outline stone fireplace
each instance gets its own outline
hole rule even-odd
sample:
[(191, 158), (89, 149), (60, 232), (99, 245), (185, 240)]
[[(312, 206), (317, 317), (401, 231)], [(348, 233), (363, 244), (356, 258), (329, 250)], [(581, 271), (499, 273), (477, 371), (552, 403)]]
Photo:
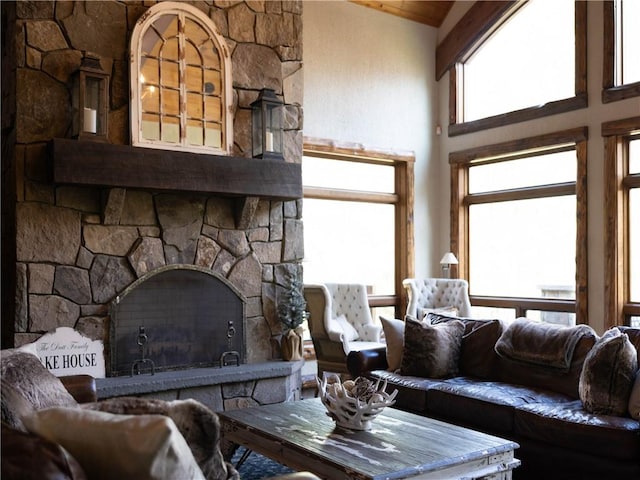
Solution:
[[(212, 18), (231, 49), (234, 98), (234, 157), (216, 158), (195, 154), (212, 186), (198, 182), (192, 189), (183, 185), (189, 158), (168, 152), (157, 165), (141, 163), (141, 150), (129, 146), (128, 63), (127, 43), (133, 24), (153, 2), (98, 1), (94, 2), (35, 1), (3, 2), (3, 61), (2, 288), (2, 347), (23, 345), (60, 326), (72, 327), (91, 338), (103, 340), (108, 355), (113, 351), (109, 335), (114, 323), (109, 308), (133, 284), (149, 274), (176, 266), (204, 270), (223, 280), (243, 298), (243, 360), (248, 366), (280, 360), (279, 339), (282, 329), (276, 314), (277, 295), (289, 270), (300, 269), (303, 252), (301, 196), (261, 190), (261, 176), (245, 177), (238, 192), (216, 188), (215, 179), (229, 178), (229, 171), (237, 176), (236, 164), (251, 173), (255, 160), (251, 159), (251, 104), (263, 88), (273, 88), (285, 104), (285, 164), (300, 164), (302, 153), (302, 1), (216, 1), (190, 3)], [(55, 141), (69, 137), (71, 126), (70, 78), (81, 62), (83, 50), (98, 53), (103, 69), (110, 73), (108, 144), (91, 148), (115, 153), (100, 157), (70, 146), (80, 163), (73, 164), (73, 173), (82, 174), (95, 166), (93, 180), (62, 177)], [(285, 378), (275, 390), (272, 384), (263, 384), (243, 367), (234, 376), (246, 383), (217, 388), (216, 400), (207, 402), (215, 408), (226, 407), (231, 398), (248, 398), (247, 403), (266, 401), (255, 392), (281, 391), (283, 399), (290, 397), (295, 372), (290, 370), (267, 376)], [(170, 169), (158, 187), (145, 182), (168, 164)], [(135, 165), (114, 182), (108, 173)], [(175, 387), (170, 396), (180, 396), (180, 386)], [(194, 388), (203, 388), (200, 380)]]

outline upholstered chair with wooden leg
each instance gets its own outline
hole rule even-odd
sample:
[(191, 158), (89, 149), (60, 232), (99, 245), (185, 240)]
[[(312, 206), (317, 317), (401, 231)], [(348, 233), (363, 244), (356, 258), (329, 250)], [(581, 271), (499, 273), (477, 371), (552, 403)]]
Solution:
[(386, 345), (381, 338), (382, 331), (381, 326), (374, 324), (367, 298), (366, 286), (359, 284), (348, 284), (329, 283), (325, 284), (304, 284), (304, 294), (310, 316), (308, 320), (310, 334), (314, 345), (318, 368), (318, 375), (321, 379), (324, 372), (332, 372), (337, 373), (344, 377), (348, 376), (346, 357), (350, 351), (377, 348)]

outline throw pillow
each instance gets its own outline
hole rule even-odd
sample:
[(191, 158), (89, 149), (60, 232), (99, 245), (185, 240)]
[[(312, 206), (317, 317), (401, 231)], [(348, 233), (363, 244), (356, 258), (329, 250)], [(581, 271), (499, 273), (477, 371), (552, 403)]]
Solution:
[(465, 322), (465, 332), (462, 338), (459, 366), (460, 372), (464, 375), (485, 379), (490, 378), (495, 371), (496, 362), (498, 361), (498, 356), (495, 351), (494, 346), (501, 335), (503, 330), (503, 324), (499, 320), (495, 319), (493, 320), (475, 321)]
[[(8, 421), (13, 412), (22, 412), (29, 405), (35, 410), (56, 406), (77, 406), (77, 403), (58, 378), (46, 369), (35, 355), (19, 349), (8, 349), (0, 351), (0, 375), (2, 379), (2, 420), (7, 422), (15, 428), (22, 429), (14, 420)], [(12, 387), (5, 389), (5, 384)]]
[(348, 342), (358, 340), (358, 331), (349, 323), (344, 314), (343, 314), (329, 320), (329, 331), (327, 332), (330, 338), (334, 341), (346, 341)]
[(336, 318), (338, 323), (344, 334), (344, 339), (349, 342), (357, 340), (359, 336), (357, 331), (354, 326), (349, 323), (344, 313)]
[(394, 372), (398, 370), (401, 366), (404, 342), (404, 338), (405, 322), (398, 319), (386, 318), (380, 315), (380, 319), (385, 337), (386, 347), (386, 355), (388, 366), (388, 370)]
[(594, 413), (623, 416), (628, 412), (630, 395), (637, 369), (637, 353), (627, 336), (615, 328), (607, 331), (596, 343), (586, 357), (579, 381), (579, 396), (587, 412)]
[(435, 325), (414, 321), (408, 318), (405, 324), (404, 345), (400, 371), (404, 375), (408, 375), (432, 378), (443, 378), (456, 375), (458, 371), (458, 363), (463, 332), (465, 327), (461, 321), (455, 320), (445, 323)]
[(524, 364), (532, 364), (540, 367), (556, 369), (565, 372), (570, 370), (575, 349), (583, 337), (588, 336), (595, 337), (595, 333), (592, 328), (587, 325), (565, 326), (523, 318), (516, 318), (504, 331), (494, 346), (498, 355), (509, 360)]
[(183, 478), (205, 480), (184, 438), (179, 432), (174, 422), (168, 417), (161, 415), (121, 415), (76, 408), (55, 407), (38, 411), (24, 417), (23, 421), (28, 430), (60, 445), (76, 458), (87, 474), (87, 478), (98, 479), (126, 478), (145, 479), (172, 479)]
[(453, 306), (444, 306), (446, 307), (430, 308), (418, 308), (417, 311), (418, 318), (424, 319), (428, 314), (433, 313), (445, 316), (453, 317), (457, 317), (458, 313), (457, 307)]
[(636, 374), (635, 379), (630, 396), (629, 401), (628, 411), (631, 417), (637, 420), (640, 420), (640, 369)]

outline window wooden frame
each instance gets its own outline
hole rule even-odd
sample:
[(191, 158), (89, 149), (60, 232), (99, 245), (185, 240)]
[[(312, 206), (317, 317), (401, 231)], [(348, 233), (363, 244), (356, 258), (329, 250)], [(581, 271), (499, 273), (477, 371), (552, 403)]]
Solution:
[(408, 301), (406, 292), (402, 285), (402, 280), (415, 276), (414, 225), (414, 175), (415, 154), (368, 149), (350, 144), (338, 144), (331, 140), (312, 138), (304, 138), (303, 156), (307, 156), (382, 165), (393, 165), (395, 173), (395, 193), (385, 193), (303, 186), (303, 198), (386, 204), (395, 205), (395, 262), (394, 295), (369, 295), (369, 307), (395, 307), (397, 316), (404, 313)]
[[(588, 273), (587, 236), (587, 146), (588, 131), (587, 126), (574, 129), (450, 153), (449, 158), (451, 173), (451, 250), (458, 257), (459, 265), (453, 267), (453, 274), (469, 280), (469, 206), (474, 203), (511, 200), (575, 194), (577, 219), (576, 232), (576, 300), (558, 300), (538, 298), (521, 298), (493, 296), (471, 296), (472, 305), (515, 309), (517, 316), (524, 316), (528, 310), (575, 312), (577, 323), (588, 323), (588, 303), (587, 280)], [(520, 188), (482, 194), (469, 194), (469, 167), (492, 158), (501, 157), (512, 159), (536, 153), (566, 150), (575, 148), (577, 161), (576, 183), (572, 182), (547, 186)]]
[(477, 49), (483, 40), (487, 38), (523, 4), (522, 2), (476, 2), (436, 49), (436, 75), (437, 81), (449, 70), (449, 120), (448, 133), (450, 137), (531, 120), (588, 107), (587, 82), (587, 2), (575, 1), (575, 29), (576, 33), (575, 64), (575, 97), (549, 102), (541, 106), (536, 106), (522, 109), (468, 122), (458, 122), (460, 115), (459, 100), (462, 95), (461, 88), (464, 71), (463, 64)]
[(640, 82), (620, 85), (616, 85), (616, 19), (615, 2), (611, 1), (603, 1), (604, 37), (604, 56), (602, 94), (602, 103), (609, 103), (637, 96), (640, 96)]
[[(231, 155), (233, 151), (233, 120), (232, 109), (233, 103), (232, 66), (230, 52), (225, 40), (218, 32), (214, 22), (205, 14), (194, 6), (184, 3), (167, 1), (151, 6), (144, 15), (140, 17), (132, 32), (130, 50), (130, 125), (132, 145), (151, 148), (223, 155)], [(210, 146), (189, 144), (184, 136), (177, 143), (146, 139), (142, 135), (142, 88), (139, 80), (141, 73), (142, 43), (145, 34), (158, 19), (165, 15), (176, 15), (183, 27), (179, 27), (180, 35), (185, 36), (184, 23), (186, 19), (193, 21), (206, 31), (217, 50), (220, 57), (220, 80), (221, 84), (220, 101), (220, 112), (221, 144), (219, 148)], [(180, 131), (186, 131), (187, 115), (186, 86), (184, 80), (179, 79), (180, 105), (175, 106), (179, 111)], [(184, 71), (186, 67), (185, 58), (179, 59), (180, 68)]]
[(640, 116), (631, 118), (603, 123), (602, 132), (605, 142), (605, 168), (604, 166), (606, 224), (605, 229), (605, 303), (605, 329), (618, 325), (628, 325), (630, 316), (640, 316), (640, 303), (629, 302), (630, 282), (628, 269), (629, 261), (629, 189), (640, 188), (640, 174), (628, 175), (628, 141), (631, 135), (640, 133)]

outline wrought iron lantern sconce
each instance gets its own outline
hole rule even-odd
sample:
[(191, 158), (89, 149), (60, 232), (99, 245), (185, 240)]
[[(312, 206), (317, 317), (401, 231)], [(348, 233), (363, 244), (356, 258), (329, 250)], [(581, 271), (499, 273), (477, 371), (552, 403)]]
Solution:
[(260, 93), (256, 101), (251, 104), (252, 112), (252, 158), (258, 158), (276, 160), (283, 160), (283, 102), (276, 95), (273, 89), (263, 89)]
[(110, 75), (101, 68), (99, 57), (85, 51), (80, 67), (73, 73), (72, 82), (72, 95), (73, 117), (72, 132), (74, 138), (107, 142), (108, 122), (108, 92)]

